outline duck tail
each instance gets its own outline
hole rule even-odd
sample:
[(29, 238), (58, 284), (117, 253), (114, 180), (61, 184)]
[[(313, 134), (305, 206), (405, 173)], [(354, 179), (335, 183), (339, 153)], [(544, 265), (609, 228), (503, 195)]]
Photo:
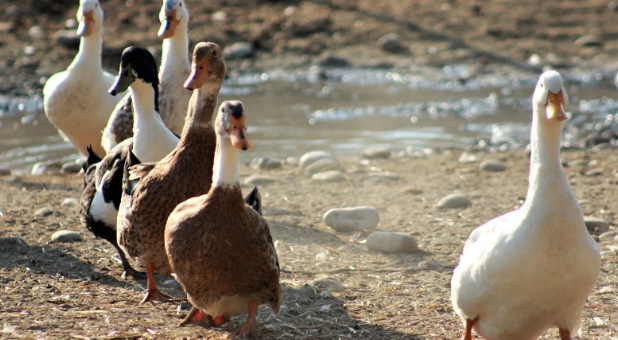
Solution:
[(85, 174), (90, 165), (98, 163), (102, 161), (102, 158), (96, 154), (93, 150), (91, 145), (90, 144), (87, 148), (88, 156), (86, 160), (82, 165), (82, 168)]
[(262, 215), (262, 208), (261, 196), (260, 194), (257, 186), (254, 186), (253, 190), (246, 196), (244, 200), (246, 204), (250, 206), (257, 212), (261, 215)]

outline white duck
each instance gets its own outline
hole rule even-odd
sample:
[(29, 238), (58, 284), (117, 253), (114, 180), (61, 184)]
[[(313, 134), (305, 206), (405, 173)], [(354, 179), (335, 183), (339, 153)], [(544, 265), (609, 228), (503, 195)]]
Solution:
[(471, 340), (471, 329), (488, 340), (522, 340), (535, 339), (549, 328), (557, 327), (562, 340), (572, 339), (570, 335), (578, 331), (582, 312), (587, 298), (591, 292), (599, 275), (601, 258), (598, 247), (586, 229), (582, 213), (562, 169), (560, 157), (560, 140), (563, 120), (567, 119), (563, 109), (569, 104), (561, 75), (553, 70), (541, 75), (533, 96), (533, 118), (531, 136), (532, 151), (528, 192), (525, 202), (521, 208), (492, 220), (474, 230), (465, 244), (460, 262), (453, 275), (451, 285), (451, 296), (454, 310), (461, 318), (465, 328), (462, 339)]
[[(159, 16), (162, 25), (158, 33), (159, 38), (163, 39), (162, 48), (162, 62), (159, 75), (161, 83), (159, 88), (160, 92), (158, 103), (163, 121), (168, 128), (177, 135), (181, 135), (184, 125), (185, 117), (192, 92), (185, 89), (183, 85), (191, 70), (188, 54), (189, 50), (188, 25), (189, 19), (189, 13), (184, 0), (164, 0)], [(115, 108), (105, 128), (101, 142), (104, 149), (108, 152), (116, 145), (126, 139), (133, 136), (133, 114), (131, 94), (127, 94)]]
[(76, 19), (80, 21), (77, 33), (81, 36), (79, 51), (67, 70), (54, 74), (47, 82), (43, 90), (45, 112), (50, 122), (56, 127), (63, 138), (71, 143), (84, 155), (88, 155), (87, 148), (90, 144), (97, 154), (102, 156), (106, 153), (100, 145), (102, 133), (111, 112), (120, 99), (109, 95), (107, 91), (114, 82), (114, 75), (104, 72), (101, 64), (102, 36), (104, 14), (97, 0), (81, 0)]

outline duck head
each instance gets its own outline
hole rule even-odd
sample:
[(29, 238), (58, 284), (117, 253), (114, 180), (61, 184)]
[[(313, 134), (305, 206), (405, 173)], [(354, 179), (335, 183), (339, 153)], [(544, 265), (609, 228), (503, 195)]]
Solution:
[(251, 143), (246, 131), (247, 129), (245, 121), (244, 107), (241, 101), (225, 101), (220, 106), (215, 125), (216, 132), (218, 136), (218, 142), (224, 146), (230, 145), (241, 150), (247, 150), (251, 148)]
[(562, 75), (555, 71), (548, 71), (543, 73), (540, 77), (534, 92), (533, 99), (533, 104), (539, 116), (533, 118), (543, 121), (555, 121), (560, 122), (566, 120), (567, 116), (565, 110), (569, 102), (568, 96), (564, 87)]
[(145, 83), (151, 83), (157, 90), (159, 82), (156, 63), (154, 58), (150, 52), (146, 49), (141, 47), (131, 46), (124, 50), (121, 57), (120, 68), (118, 77), (114, 85), (110, 88), (109, 93), (115, 96), (116, 95), (125, 91), (138, 79)]
[(206, 84), (212, 84), (220, 86), (225, 78), (226, 69), (222, 51), (220, 47), (216, 44), (211, 42), (201, 42), (196, 45), (193, 52), (192, 67), (192, 71), (184, 85), (185, 89), (194, 90), (200, 88)]
[(162, 39), (170, 38), (174, 36), (176, 31), (176, 28), (181, 21), (188, 21), (189, 17), (189, 13), (183, 0), (163, 0), (163, 4), (160, 12), (159, 17), (161, 23), (161, 27), (158, 33), (158, 37)]
[(80, 0), (80, 6), (77, 12), (77, 18), (79, 25), (77, 30), (77, 34), (81, 37), (87, 37), (91, 35), (95, 30), (100, 30), (104, 18), (104, 14), (102, 10), (98, 0)]

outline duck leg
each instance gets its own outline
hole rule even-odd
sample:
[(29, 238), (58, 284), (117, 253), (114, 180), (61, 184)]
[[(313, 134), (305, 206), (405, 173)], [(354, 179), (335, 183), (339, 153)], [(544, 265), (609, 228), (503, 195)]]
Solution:
[(561, 340), (571, 340), (571, 338), (570, 331), (563, 329), (559, 329), (559, 333)]
[(475, 319), (466, 319), (465, 329), (463, 334), (462, 336), (462, 340), (472, 340), (472, 329), (474, 325), (478, 320), (480, 318), (476, 317)]
[(135, 270), (131, 265), (126, 256), (119, 246), (118, 246), (116, 242), (112, 243), (117, 250), (121, 260), (124, 271), (123, 275), (122, 276), (123, 278), (132, 277), (135, 279), (146, 279), (147, 275), (145, 273)]
[(244, 326), (237, 332), (235, 334), (233, 338), (236, 339), (252, 339), (255, 335), (255, 330), (254, 325), (258, 310), (259, 306), (259, 302), (256, 300), (250, 300), (248, 307), (248, 313), (247, 320)]
[(154, 264), (149, 264), (146, 266), (147, 272), (147, 293), (144, 298), (141, 302), (142, 304), (148, 301), (168, 301), (174, 298), (159, 291), (156, 285), (154, 278)]
[(178, 326), (181, 327), (189, 325), (193, 325), (200, 326), (205, 328), (209, 328), (214, 327), (216, 323), (211, 316), (206, 314), (199, 309), (194, 306), (193, 305), (189, 313), (185, 318)]

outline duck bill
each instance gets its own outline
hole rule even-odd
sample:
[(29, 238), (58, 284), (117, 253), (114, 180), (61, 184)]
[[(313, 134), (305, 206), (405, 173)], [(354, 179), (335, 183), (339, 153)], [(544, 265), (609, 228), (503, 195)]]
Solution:
[(235, 117), (230, 117), (230, 126), (234, 127), (230, 133), (230, 139), (232, 146), (238, 149), (243, 150), (247, 150), (251, 149), (252, 145), (246, 132), (246, 126), (244, 120), (244, 116), (239, 119), (233, 118)]
[[(121, 71), (116, 81), (113, 86), (109, 89), (109, 93), (114, 96), (127, 90), (131, 84), (135, 81), (135, 77), (132, 72), (130, 64), (122, 71)], [(127, 70), (127, 76), (123, 76), (124, 70)]]
[(555, 93), (548, 91), (548, 97), (546, 107), (547, 115), (547, 119), (551, 120), (562, 121), (566, 120), (567, 116), (564, 109), (564, 100), (563, 96), (562, 91)]
[(207, 77), (208, 71), (207, 65), (202, 65), (203, 69), (200, 70), (199, 67), (195, 66), (192, 71), (185, 83), (184, 82), (184, 87), (189, 90), (194, 90), (202, 87), (206, 81)]
[(86, 37), (91, 35), (93, 31), (94, 25), (93, 9), (83, 15), (80, 21), (77, 31), (78, 36), (82, 37)]
[(171, 12), (166, 11), (166, 19), (162, 24), (160, 29), (158, 32), (158, 37), (162, 39), (172, 38), (175, 34), (178, 21), (176, 18), (176, 9)]

